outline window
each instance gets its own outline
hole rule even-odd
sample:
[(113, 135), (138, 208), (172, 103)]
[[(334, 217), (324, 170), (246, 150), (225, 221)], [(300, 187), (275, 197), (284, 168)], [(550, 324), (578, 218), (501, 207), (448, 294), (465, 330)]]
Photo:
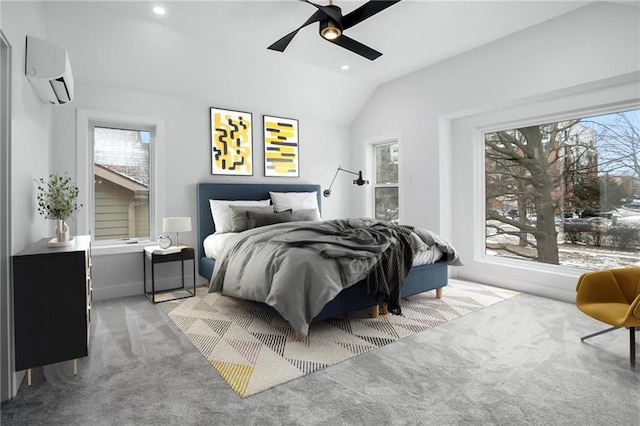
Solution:
[(398, 224), (399, 216), (399, 155), (399, 149), (397, 141), (392, 143), (379, 144), (373, 146), (374, 154), (374, 165), (375, 175), (373, 185), (374, 216), (376, 219), (387, 220)]
[(484, 133), (485, 155), (485, 253), (490, 256), (509, 258), (588, 269), (635, 265), (640, 251), (640, 167), (634, 159), (640, 157), (640, 109), (488, 132)]
[(128, 129), (93, 125), (94, 184), (93, 199), (93, 233), (95, 241), (116, 240), (127, 240), (139, 238), (149, 239), (150, 235), (149, 192), (150, 178), (150, 159), (151, 129)]
[(158, 189), (163, 187), (163, 175), (156, 172), (163, 163), (162, 150), (164, 121), (158, 118), (84, 109), (77, 109), (77, 169), (80, 194), (79, 200), (84, 206), (77, 215), (77, 234), (91, 234), (97, 254), (112, 254), (138, 251), (139, 247), (132, 243), (154, 240), (160, 229), (156, 219), (164, 216), (163, 200)]

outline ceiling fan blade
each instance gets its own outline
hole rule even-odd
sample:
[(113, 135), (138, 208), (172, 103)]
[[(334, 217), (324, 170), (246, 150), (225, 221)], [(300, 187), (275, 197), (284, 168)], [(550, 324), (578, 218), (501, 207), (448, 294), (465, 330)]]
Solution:
[(297, 29), (286, 35), (268, 47), (268, 49), (281, 52), (285, 52), (284, 51), (288, 45), (292, 40), (299, 30), (300, 29)]
[(322, 11), (318, 10), (303, 24), (298, 28), (290, 33), (286, 35), (268, 47), (268, 49), (283, 52), (292, 40), (299, 30), (315, 22), (325, 19), (326, 15)]
[(383, 54), (353, 39), (348, 37), (343, 34), (339, 37), (334, 40), (329, 41), (333, 43), (373, 61)]
[(373, 0), (364, 4), (346, 15), (342, 19), (342, 25), (344, 30), (345, 30), (365, 20), (387, 8), (399, 2), (400, 0), (383, 1)]
[(312, 5), (316, 7), (320, 12), (324, 13), (324, 17), (329, 19), (333, 21), (342, 29), (342, 21), (343, 17), (341, 11), (341, 10), (338, 6), (332, 5), (325, 6), (316, 4), (308, 0), (299, 0)]

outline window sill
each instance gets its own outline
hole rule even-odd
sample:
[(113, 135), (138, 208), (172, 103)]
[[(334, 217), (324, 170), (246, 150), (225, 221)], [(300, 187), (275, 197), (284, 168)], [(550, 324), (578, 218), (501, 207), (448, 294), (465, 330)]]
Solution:
[(140, 241), (135, 243), (104, 244), (99, 244), (93, 243), (91, 249), (92, 256), (113, 255), (125, 254), (132, 253), (139, 253), (143, 251), (146, 246), (154, 245), (157, 243), (154, 241)]

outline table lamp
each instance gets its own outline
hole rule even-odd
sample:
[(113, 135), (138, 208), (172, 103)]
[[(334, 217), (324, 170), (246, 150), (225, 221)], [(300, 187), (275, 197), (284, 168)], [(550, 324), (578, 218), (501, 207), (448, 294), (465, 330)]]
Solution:
[(176, 232), (176, 246), (180, 246), (180, 242), (179, 235), (180, 232), (187, 232), (191, 231), (191, 217), (168, 217), (163, 219), (163, 233), (172, 232)]

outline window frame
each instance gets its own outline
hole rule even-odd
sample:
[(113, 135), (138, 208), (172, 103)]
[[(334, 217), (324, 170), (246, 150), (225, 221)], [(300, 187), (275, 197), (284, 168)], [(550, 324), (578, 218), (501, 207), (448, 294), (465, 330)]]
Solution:
[[(85, 109), (78, 108), (77, 113), (77, 184), (80, 190), (79, 201), (84, 207), (78, 212), (77, 221), (77, 234), (91, 234), (92, 250), (95, 254), (115, 254), (141, 251), (139, 246), (153, 243), (156, 235), (159, 235), (160, 226), (159, 219), (164, 216), (164, 202), (162, 194), (165, 186), (162, 173), (158, 173), (164, 163), (163, 159), (165, 126), (162, 118)], [(129, 241), (120, 241), (112, 240), (96, 241), (94, 237), (94, 187), (93, 183), (94, 171), (94, 151), (93, 130), (95, 126), (151, 131), (151, 138), (149, 160), (150, 175), (149, 190), (149, 239), (142, 238)]]
[[(149, 171), (151, 174), (151, 160), (152, 150), (155, 146), (155, 141), (156, 127), (123, 125), (121, 122), (115, 126), (107, 123), (101, 123), (91, 120), (89, 124), (92, 137), (92, 162), (95, 167), (95, 145), (96, 129), (103, 129), (127, 131), (138, 132), (149, 132), (149, 156), (148, 161)], [(151, 215), (150, 211), (151, 203), (151, 182), (150, 180), (148, 190), (149, 196), (148, 200), (149, 214), (149, 234), (145, 236), (119, 239), (102, 239), (98, 240), (94, 238), (93, 243), (97, 245), (112, 245), (118, 242), (123, 242), (130, 244), (134, 242), (151, 240), (153, 234), (151, 226)], [(95, 194), (94, 192), (91, 202), (92, 219), (90, 225), (92, 237), (96, 235), (96, 231), (95, 216), (96, 212), (95, 203)], [(92, 186), (95, 192), (95, 168), (94, 169), (94, 183)]]
[(441, 203), (440, 210), (441, 218), (451, 224), (450, 240), (463, 260), (464, 268), (455, 268), (451, 270), (452, 277), (468, 280), (479, 280), (487, 284), (570, 302), (575, 299), (575, 284), (580, 274), (587, 271), (565, 266), (551, 265), (485, 256), (485, 237), (484, 146), (483, 133), (540, 122), (558, 120), (578, 115), (597, 115), (621, 109), (636, 109), (640, 103), (637, 89), (639, 81), (636, 75), (619, 76), (513, 101), (492, 104), (481, 108), (440, 117), (440, 147), (450, 147), (451, 156), (450, 161), (443, 163), (440, 176), (448, 176), (451, 180), (450, 203)]
[(371, 218), (375, 218), (375, 189), (378, 187), (389, 187), (389, 185), (377, 185), (376, 176), (376, 148), (380, 146), (387, 145), (397, 144), (398, 148), (398, 182), (392, 186), (398, 187), (398, 223), (403, 223), (404, 217), (403, 198), (403, 163), (402, 134), (398, 132), (374, 137), (370, 138), (365, 141), (365, 165), (366, 177), (372, 183), (369, 188), (365, 193), (365, 215)]
[(567, 121), (580, 117), (590, 117), (609, 114), (627, 110), (640, 108), (640, 103), (632, 101), (622, 101), (606, 104), (595, 104), (584, 108), (560, 110), (540, 116), (534, 116), (495, 123), (474, 128), (474, 142), (477, 169), (476, 173), (477, 191), (478, 196), (475, 203), (480, 215), (476, 215), (476, 231), (474, 249), (474, 257), (485, 262), (507, 265), (523, 265), (547, 271), (578, 271), (582, 273), (587, 271), (573, 266), (548, 264), (539, 262), (532, 262), (520, 259), (506, 257), (494, 256), (486, 253), (486, 235), (485, 231), (486, 203), (486, 183), (485, 179), (486, 171), (485, 141), (484, 137), (486, 133), (491, 133), (506, 129), (511, 129), (548, 123)]
[[(482, 225), (479, 224), (475, 227), (478, 235), (475, 236), (474, 255), (477, 259), (491, 263), (506, 265), (512, 265), (536, 268), (542, 271), (558, 271), (565, 272), (574, 270), (582, 273), (595, 270), (581, 268), (565, 264), (554, 264), (527, 260), (513, 257), (494, 255), (487, 254), (486, 217), (486, 165), (485, 134), (531, 126), (537, 126), (547, 124), (601, 116), (621, 112), (640, 109), (640, 101), (624, 101), (603, 104), (596, 104), (577, 109), (568, 109), (551, 112), (541, 116), (533, 116), (500, 123), (494, 123), (474, 129), (474, 145), (476, 149), (476, 156), (481, 158), (475, 162), (479, 169), (479, 174), (475, 173), (479, 184), (477, 207), (482, 214), (475, 219), (482, 220)], [(482, 233), (482, 242), (480, 243), (480, 233)]]
[[(400, 213), (400, 174), (399, 149), (397, 141), (391, 141), (383, 143), (379, 143), (372, 146), (373, 152), (373, 172), (370, 179), (373, 181), (372, 188), (372, 203), (373, 217), (376, 218), (376, 189), (381, 188), (397, 188), (398, 194), (398, 219), (399, 221)], [(396, 183), (378, 183), (377, 178), (378, 171), (377, 150), (378, 148), (394, 146), (393, 145), (397, 146), (398, 152), (398, 178)]]

